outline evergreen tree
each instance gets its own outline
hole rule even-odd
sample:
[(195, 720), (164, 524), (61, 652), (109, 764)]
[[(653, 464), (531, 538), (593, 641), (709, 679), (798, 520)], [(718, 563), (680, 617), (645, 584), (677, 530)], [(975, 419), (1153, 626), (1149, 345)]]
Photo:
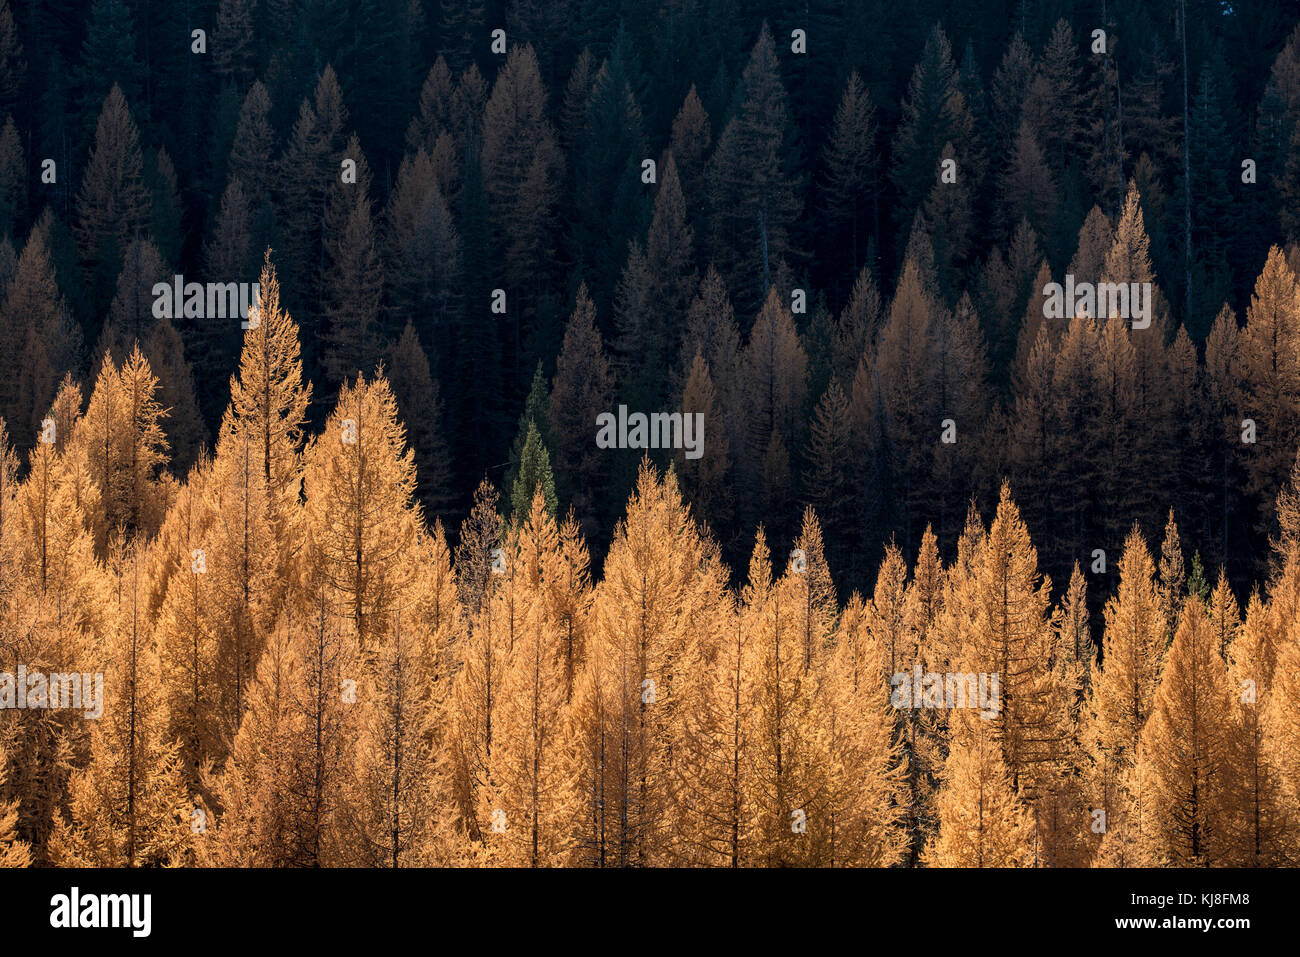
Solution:
[(91, 134), (96, 114), (114, 87), (128, 100), (138, 101), (143, 90), (144, 70), (136, 57), (135, 42), (136, 25), (130, 7), (122, 0), (95, 0), (91, 7), (88, 28), (82, 45), (80, 63), (75, 72), (75, 84), (79, 92), (80, 118), (76, 135), (79, 142), (84, 142)]
[(453, 331), (463, 308), (461, 241), (446, 198), (447, 185), (440, 179), (428, 154), (422, 150), (403, 159), (386, 213), (384, 259), (389, 328), (414, 323), (433, 332), (430, 341), (435, 347), (434, 354), (440, 358), (450, 353), (454, 340)]
[(712, 131), (710, 118), (704, 108), (694, 84), (692, 84), (672, 124), (670, 148), (678, 168), (681, 186), (687, 209), (702, 210), (704, 199), (704, 184), (709, 150), (712, 142)]
[(450, 510), (453, 502), (450, 485), (450, 464), (440, 383), (432, 377), (429, 363), (412, 323), (408, 321), (398, 339), (389, 346), (386, 361), (387, 377), (396, 401), (400, 421), (405, 422), (415, 460), (417, 480), (416, 494), (430, 515), (440, 515)]
[(901, 507), (900, 526), (907, 542), (913, 539), (913, 526), (924, 514), (923, 502), (930, 500), (929, 489), (922, 484), (931, 443), (941, 426), (935, 407), (935, 304), (923, 284), (921, 273), (915, 262), (908, 260), (878, 339), (874, 370), (879, 379), (881, 412), (884, 429), (886, 464), (892, 488), (896, 489)]
[[(77, 241), (88, 281), (96, 291), (97, 302), (103, 303), (121, 265), (129, 242), (150, 221), (151, 199), (144, 182), (138, 131), (121, 88), (115, 83), (104, 99), (96, 128), (93, 146), (77, 200)], [(118, 0), (104, 0), (101, 5), (114, 6)]]
[(29, 448), (57, 388), (62, 369), (68, 371), (78, 362), (80, 336), (57, 282), (46, 227), (38, 223), (29, 235), (0, 309), (0, 320), (4, 333), (0, 353), (13, 373), (0, 381), (0, 412), (13, 429), (19, 449)]
[(0, 4), (0, 109), (7, 113), (15, 109), (26, 71), (26, 65), (23, 55), (23, 48), (19, 39), (8, 0)]
[(681, 336), (682, 325), (696, 284), (693, 268), (693, 232), (686, 220), (686, 208), (673, 155), (670, 151), (664, 159), (643, 259), (635, 246), (617, 293), (616, 319), (620, 332), (618, 348), (624, 359), (623, 388), (634, 408), (653, 408), (665, 398), (662, 375), (658, 371), (672, 362), (672, 354)]
[[(921, 57), (912, 74), (902, 104), (900, 122), (894, 135), (891, 152), (891, 177), (901, 199), (894, 214), (899, 224), (910, 223), (915, 212), (938, 177), (940, 156), (944, 145), (964, 143), (971, 138), (973, 121), (958, 85), (959, 76), (948, 39), (941, 26), (936, 23), (926, 40)], [(959, 151), (957, 157), (959, 171), (966, 165), (967, 156)]]
[(567, 325), (552, 384), (548, 410), (548, 424), (555, 443), (555, 464), (559, 494), (574, 507), (588, 535), (595, 527), (596, 491), (601, 488), (608, 464), (593, 440), (597, 416), (612, 409), (613, 382), (597, 325), (595, 307), (584, 285), (579, 287), (574, 310)]
[[(300, 311), (313, 326), (319, 313), (317, 307), (320, 276), (317, 272), (322, 261), (323, 217), (331, 186), (341, 175), (340, 164), (348, 113), (334, 68), (327, 65), (318, 78), (312, 99), (303, 98), (288, 144), (275, 169), (274, 180), (278, 193), (277, 219), (282, 247), (281, 264), (291, 305)], [(242, 145), (237, 132), (236, 148), (251, 161), (256, 160), (260, 142), (261, 115), (269, 99), (250, 90), (241, 115), (241, 127), (246, 119), (255, 138)], [(232, 149), (232, 173), (240, 176), (242, 163), (235, 161)]]
[(355, 373), (372, 376), (382, 357), (380, 306), (383, 280), (376, 235), (371, 216), (371, 175), (355, 134), (343, 149), (344, 163), (351, 161), (355, 164), (355, 183), (341, 176), (332, 186), (326, 203), (323, 242), (325, 261), (323, 288), (324, 341), (321, 350), (321, 364), (329, 390), (322, 399)]
[[(19, 222), (25, 219), (28, 199), (27, 184), (27, 172), (20, 136), (11, 116), (6, 116), (4, 127), (0, 132), (0, 235), (10, 236), (16, 233)], [(8, 11), (0, 11), (0, 19)], [(0, 34), (4, 28), (0, 25)]]
[(850, 238), (850, 265), (855, 272), (864, 265), (863, 257), (867, 236), (879, 237), (879, 191), (875, 141), (877, 133), (874, 104), (856, 72), (851, 72), (835, 114), (834, 125), (826, 146), (823, 200), (828, 219), (842, 230), (847, 226)]
[[(549, 454), (540, 436), (536, 423), (529, 419), (527, 434), (521, 450), (519, 470), (513, 485), (511, 498), (512, 516), (515, 521), (521, 521), (525, 515), (525, 510), (529, 508), (535, 493), (540, 492), (548, 514), (553, 518), (557, 507), (554, 478), (551, 471)], [(534, 492), (527, 491), (531, 485)]]
[(679, 405), (683, 416), (702, 415), (707, 437), (698, 457), (688, 458), (685, 448), (674, 451), (673, 462), (685, 498), (690, 502), (693, 514), (700, 523), (716, 533), (728, 527), (734, 512), (734, 493), (729, 479), (732, 465), (730, 438), (725, 426), (725, 414), (712, 380), (707, 362), (697, 353), (682, 391)]
[(545, 113), (545, 92), (540, 75), (537, 58), (531, 46), (513, 48), (496, 80), (483, 114), (482, 155), (482, 183), (489, 210), (493, 246), (503, 258), (499, 276), (517, 304), (513, 308), (516, 380), (519, 376), (524, 305), (536, 305), (530, 293), (536, 286), (539, 270), (544, 272), (550, 252), (550, 224), (563, 162), (552, 125)]
[(743, 312), (757, 308), (770, 293), (779, 262), (794, 263), (800, 255), (791, 231), (802, 207), (797, 169), (799, 160), (772, 34), (765, 24), (739, 82), (740, 107), (720, 134), (709, 168), (710, 208), (713, 226), (709, 247), (712, 260), (731, 278), (729, 284)]

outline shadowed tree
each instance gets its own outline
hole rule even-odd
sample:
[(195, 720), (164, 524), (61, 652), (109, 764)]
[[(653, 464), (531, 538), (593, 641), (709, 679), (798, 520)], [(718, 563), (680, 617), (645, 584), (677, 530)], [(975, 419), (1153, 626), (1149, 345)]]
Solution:
[(115, 83), (104, 100), (95, 132), (94, 143), (78, 195), (76, 232), (81, 260), (98, 304), (106, 302), (130, 241), (149, 221), (151, 210), (150, 196), (143, 180), (142, 156), (138, 132), (121, 89)]
[(709, 245), (711, 258), (730, 279), (729, 285), (744, 313), (758, 308), (773, 285), (779, 262), (793, 263), (798, 257), (791, 230), (802, 208), (798, 151), (772, 34), (765, 24), (754, 46), (739, 85), (740, 107), (721, 132), (708, 170), (713, 231)]

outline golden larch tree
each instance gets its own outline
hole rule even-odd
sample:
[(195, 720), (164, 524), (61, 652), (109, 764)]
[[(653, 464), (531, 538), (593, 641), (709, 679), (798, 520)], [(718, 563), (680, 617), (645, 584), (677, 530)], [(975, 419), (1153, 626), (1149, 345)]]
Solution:
[(344, 619), (362, 650), (371, 651), (391, 630), (389, 621), (399, 593), (413, 581), (415, 570), (410, 555), (420, 517), (413, 498), (416, 482), (413, 453), (406, 445), (404, 430), (397, 420), (396, 403), (383, 376), (370, 381), (363, 376), (342, 386), (336, 408), (305, 454), (303, 481), (305, 503), (302, 516), (307, 564), (327, 587), (333, 613)]
[(1200, 598), (1188, 597), (1141, 739), (1144, 760), (1150, 763), (1150, 816), (1142, 830), (1150, 858), (1165, 866), (1212, 866), (1227, 863), (1233, 852), (1233, 817), (1238, 807), (1241, 782), (1230, 772), (1232, 703), (1226, 668), (1216, 646), (1206, 610)]
[(1093, 802), (1110, 816), (1118, 810), (1115, 793), (1120, 777), (1133, 763), (1144, 725), (1149, 717), (1161, 672), (1166, 626), (1161, 614), (1153, 563), (1146, 543), (1136, 528), (1129, 533), (1119, 564), (1120, 581), (1117, 591), (1106, 603), (1101, 665), (1094, 662), (1090, 679), (1089, 714), (1085, 740), (1091, 760)]
[(1273, 245), (1252, 293), (1245, 326), (1240, 333), (1240, 370), (1243, 405), (1239, 414), (1257, 423), (1256, 441), (1246, 446), (1249, 489), (1263, 503), (1271, 503), (1285, 479), (1300, 437), (1300, 286), (1282, 251)]
[(248, 438), (278, 517), (286, 498), (296, 491), (292, 486), (297, 476), (303, 426), (311, 395), (311, 383), (304, 384), (298, 326), (281, 304), (279, 280), (267, 249), (260, 276), (256, 312), (250, 311), (237, 374), (230, 379), (232, 431), (237, 438)]
[[(105, 643), (98, 651), (96, 672), (102, 676), (101, 714), (89, 731), (89, 762), (70, 776), (68, 811), (57, 820), (50, 841), (51, 858), (60, 866), (178, 866), (190, 861), (191, 804), (183, 782), (182, 758), (171, 734), (161, 667), (142, 603), (143, 589), (140, 581), (142, 545), (124, 544), (115, 549), (113, 576), (114, 623)], [(89, 689), (82, 687), (83, 705)]]
[(1000, 698), (996, 705), (997, 716), (990, 721), (991, 734), (1001, 743), (1005, 765), (1014, 790), (1032, 795), (1038, 766), (1051, 764), (1060, 759), (1065, 740), (1061, 704), (1066, 699), (1052, 669), (1055, 636), (1050, 606), (1051, 579), (1038, 572), (1037, 554), (1008, 487), (1004, 482), (996, 514), (974, 562), (974, 627), (967, 635), (959, 657), (960, 670), (999, 676)]
[[(1235, 779), (1237, 801), (1231, 821), (1230, 855), (1233, 862), (1240, 866), (1277, 866), (1285, 862), (1285, 842), (1288, 813), (1282, 779), (1270, 739), (1268, 721), (1276, 655), (1274, 628), (1269, 611), (1257, 594), (1253, 594), (1248, 602), (1245, 619), (1233, 632), (1227, 650), (1229, 695), (1233, 705), (1228, 766), (1216, 770)], [(1219, 630), (1214, 608), (1227, 602), (1217, 602), (1211, 606), (1211, 632)], [(1235, 625), (1235, 600), (1230, 621)]]
[(702, 589), (708, 589), (708, 559), (696, 525), (682, 499), (673, 472), (661, 476), (648, 460), (642, 462), (636, 485), (605, 562), (603, 580), (596, 589), (593, 641), (601, 643), (615, 709), (617, 745), (627, 757), (617, 779), (618, 806), (624, 809), (618, 820), (615, 842), (619, 864), (641, 866), (658, 863), (669, 838), (664, 829), (669, 804), (675, 743), (680, 731), (681, 697), (676, 685), (681, 680)]
[(905, 761), (903, 746), (896, 736), (888, 682), (882, 666), (882, 653), (863, 622), (864, 604), (854, 595), (838, 622), (831, 651), (825, 659), (811, 719), (816, 722), (824, 770), (820, 798), (820, 811), (810, 822), (809, 833), (815, 846), (816, 862), (822, 866), (889, 867), (901, 860), (907, 848), (906, 809), (900, 797), (905, 788)]
[(248, 708), (232, 745), (230, 756), (221, 772), (204, 771), (204, 825), (197, 843), (197, 862), (206, 866), (279, 866), (287, 863), (291, 823), (283, 788), (294, 770), (295, 743), (306, 732), (301, 716), (290, 707), (290, 689), (300, 664), (295, 658), (287, 623), (283, 620), (269, 635), (248, 693)]
[(17, 831), (19, 801), (11, 795), (8, 786), (8, 752), (4, 739), (8, 732), (6, 728), (0, 728), (0, 868), (23, 867), (30, 866), (31, 856), (27, 843), (18, 838)]
[(805, 669), (803, 641), (798, 627), (799, 575), (807, 573), (795, 570), (793, 557), (786, 573), (774, 580), (766, 539), (760, 530), (751, 559), (747, 584), (742, 592), (742, 625), (753, 650), (754, 702), (748, 712), (751, 768), (758, 861), (767, 867), (812, 863), (816, 858), (810, 831), (820, 825), (813, 819), (824, 811), (819, 802), (818, 777), (824, 770), (812, 714), (817, 677)]
[(501, 688), (501, 705), (495, 722), (496, 744), (492, 753), (488, 801), (491, 806), (492, 843), (500, 848), (496, 857), (504, 863), (532, 867), (553, 866), (564, 861), (568, 851), (567, 811), (572, 802), (569, 773), (561, 751), (565, 744), (561, 719), (566, 700), (564, 633), (548, 611), (543, 578), (560, 565), (560, 536), (540, 488), (534, 491), (529, 511), (517, 531), (523, 613), (520, 629), (509, 652)]
[(399, 605), (390, 617), (392, 632), (386, 636), (366, 665), (358, 696), (358, 739), (355, 746), (353, 780), (344, 791), (340, 828), (345, 837), (338, 847), (348, 865), (395, 868), (450, 862), (450, 833), (454, 822), (436, 750), (433, 723), (437, 718), (434, 675), (418, 627), (418, 619), (406, 616)]
[(224, 757), (222, 744), (223, 728), (219, 715), (217, 622), (228, 615), (229, 608), (214, 603), (214, 594), (209, 573), (205, 534), (212, 517), (203, 498), (206, 484), (203, 463), (192, 470), (187, 482), (179, 491), (168, 518), (174, 533), (167, 542), (161, 534), (155, 541), (164, 541), (174, 549), (170, 564), (174, 565), (155, 623), (155, 633), (171, 724), (170, 733), (180, 746), (187, 783), (194, 788), (203, 762)]
[(736, 867), (755, 864), (752, 804), (749, 779), (751, 738), (746, 717), (754, 696), (754, 674), (751, 655), (733, 594), (727, 589), (703, 613), (713, 616), (712, 626), (697, 633), (689, 652), (690, 667), (685, 670), (680, 758), (675, 764), (677, 798), (674, 816), (673, 862), (678, 865)]
[(943, 786), (937, 797), (938, 831), (926, 847), (921, 861), (927, 866), (946, 867), (1025, 867), (1033, 865), (1035, 844), (1033, 821), (1018, 797), (1002, 757), (1003, 749), (990, 723), (981, 717), (963, 712), (953, 718), (954, 733), (950, 751), (941, 775)]

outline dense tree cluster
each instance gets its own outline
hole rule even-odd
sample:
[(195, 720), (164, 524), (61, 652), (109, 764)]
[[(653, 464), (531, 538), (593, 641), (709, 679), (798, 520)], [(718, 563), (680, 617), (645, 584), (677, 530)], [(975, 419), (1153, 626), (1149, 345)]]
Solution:
[[(61, 432), (29, 453), (25, 481), (7, 436), (0, 431), (0, 665), (104, 675), (105, 701), (97, 721), (59, 707), (0, 710), (0, 864), (350, 866), (481, 865), (568, 866), (969, 866), (1294, 865), (1300, 857), (1299, 697), (1290, 686), (1300, 674), (1300, 461), (1278, 496), (1279, 535), (1269, 585), (1240, 608), (1223, 574), (1211, 589), (1197, 561), (1188, 575), (1172, 514), (1157, 559), (1138, 528), (1129, 530), (1096, 645), (1078, 564), (1059, 603), (1007, 484), (988, 522), (969, 509), (952, 563), (944, 563), (928, 526), (913, 564), (891, 543), (870, 593), (839, 602), (816, 510), (806, 507), (788, 559), (759, 530), (741, 586), (733, 587), (715, 539), (684, 499), (677, 475), (644, 461), (598, 577), (574, 511), (558, 517), (546, 473), (502, 520), (497, 489), (483, 482), (453, 550), (418, 502), (415, 464), (388, 380), (361, 376), (344, 383), (319, 432), (300, 430), (308, 404), (297, 335), (269, 262), (264, 268), (263, 322), (248, 330), (218, 444), (177, 481), (169, 476), (158, 380), (140, 351), (103, 365), (84, 414), (75, 384), (60, 390)], [(951, 676), (982, 676), (955, 698)]]
[[(210, 0), (181, 9), (102, 0), (62, 7), (0, 2), (0, 347), (13, 374), (0, 381), (0, 408), (18, 450), (27, 452), (65, 374), (87, 382), (109, 352), (120, 365), (137, 344), (158, 379), (176, 479), (218, 440), (240, 342), (237, 325), (203, 316), (153, 316), (156, 281), (254, 282), (271, 246), (302, 334), (304, 373), (315, 386), (306, 419), (318, 427), (350, 376), (384, 371), (413, 440), (422, 505), (458, 525), (485, 473), (510, 497), (523, 453), (547, 456), (560, 506), (574, 505), (598, 567), (638, 468), (638, 452), (597, 452), (588, 441), (595, 415), (621, 402), (645, 412), (691, 404), (711, 421), (704, 460), (679, 463), (679, 485), (738, 568), (760, 520), (775, 543), (789, 545), (800, 505), (817, 506), (843, 587), (867, 587), (890, 537), (913, 549), (933, 521), (942, 555), (952, 558), (968, 501), (991, 508), (1008, 476), (1057, 581), (1096, 549), (1117, 552), (1132, 521), (1152, 528), (1174, 506), (1188, 542), (1242, 594), (1262, 571), (1272, 504), (1300, 436), (1289, 344), (1300, 326), (1290, 289), (1297, 269), (1300, 39), (1291, 13), (1272, 3), (1087, 4), (954, 2), (902, 11), (881, 3), (606, 3), (265, 2)], [(1155, 324), (1142, 331), (1042, 318), (1041, 287), (1070, 273), (1080, 281), (1155, 282)]]
[[(1300, 858), (1296, 598), (1300, 577), (1300, 11), (1270, 1), (1146, 3), (940, 3), (538, 0), (204, 0), (183, 6), (123, 0), (0, 1), (0, 668), (104, 673), (107, 698), (100, 721), (55, 710), (0, 710), (0, 863), (182, 864), (1295, 864)], [(704, 449), (602, 449), (596, 417), (620, 407), (702, 414)], [(891, 676), (912, 671), (998, 675), (1005, 706), (996, 713), (897, 705)], [(1151, 284), (1150, 323), (1074, 307), (1058, 319), (1044, 305), (1046, 286), (1076, 282)], [(160, 315), (156, 284), (260, 284), (250, 321), (180, 307)]]

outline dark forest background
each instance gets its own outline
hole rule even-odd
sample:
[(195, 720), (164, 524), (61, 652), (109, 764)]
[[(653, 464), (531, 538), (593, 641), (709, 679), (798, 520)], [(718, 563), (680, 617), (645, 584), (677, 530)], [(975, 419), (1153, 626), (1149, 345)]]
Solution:
[[(1274, 497), (1300, 442), (1300, 252), (1300, 3), (980, 0), (770, 3), (587, 0), (469, 3), (410, 0), (269, 0), (36, 2), (0, 1), (0, 360), (0, 409), (19, 448), (29, 449), (64, 373), (89, 383), (107, 349), (119, 360), (139, 340), (160, 378), (173, 473), (181, 478), (220, 425), (241, 343), (238, 322), (152, 317), (154, 281), (256, 281), (268, 246), (301, 338), (317, 424), (348, 377), (384, 365), (416, 453), (424, 508), (456, 529), (485, 475), (509, 502), (520, 473), (545, 480), (561, 513), (575, 508), (598, 560), (634, 481), (640, 453), (596, 450), (594, 416), (625, 402), (631, 411), (706, 410), (706, 456), (676, 463), (683, 489), (738, 569), (761, 521), (776, 550), (788, 546), (805, 502), (817, 507), (840, 588), (867, 587), (891, 538), (912, 556), (928, 523), (950, 559), (971, 501), (987, 514), (1008, 476), (1046, 569), (1059, 586), (1100, 547), (1116, 558), (1132, 523), (1157, 537), (1173, 508), (1186, 552), (1198, 552), (1210, 581), (1221, 564), (1241, 593), (1260, 577)], [(1160, 295), (1152, 329), (1042, 319), (1041, 285), (1071, 271), (1079, 281), (1155, 281)], [(341, 160), (357, 162), (357, 186), (340, 183)], [(956, 160), (956, 183), (938, 179), (945, 158)], [(1241, 441), (1244, 418), (1256, 422), (1255, 443)], [(806, 53), (792, 51), (793, 30), (806, 31)], [(496, 289), (506, 292), (505, 315), (491, 311)], [(958, 441), (939, 441), (950, 418)], [(491, 48), (500, 27), (508, 53)]]

